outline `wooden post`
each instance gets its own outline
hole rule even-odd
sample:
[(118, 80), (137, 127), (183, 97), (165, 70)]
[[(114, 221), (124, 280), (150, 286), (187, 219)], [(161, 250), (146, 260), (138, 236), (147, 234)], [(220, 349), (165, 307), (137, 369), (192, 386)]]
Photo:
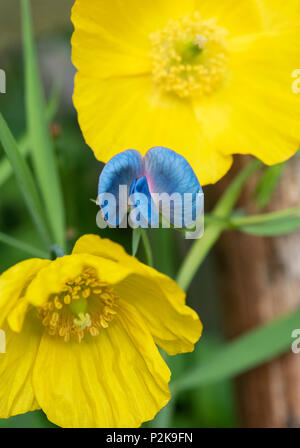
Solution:
[[(218, 251), (225, 319), (225, 330), (229, 339), (236, 337), (252, 328), (265, 323), (300, 306), (300, 231), (289, 235), (272, 238), (250, 236), (237, 232), (229, 232), (224, 234), (218, 246)], [(236, 379), (236, 389), (241, 427), (300, 427), (300, 356), (291, 352), (251, 371)], [(274, 211), (300, 204), (300, 158), (296, 156), (287, 163), (284, 173), (270, 204), (265, 211)], [(254, 184), (250, 182), (239, 205), (246, 206), (251, 213), (256, 212), (252, 199)], [(239, 158), (235, 167), (248, 163), (247, 157)], [(226, 180), (219, 183), (220, 191), (224, 190), (224, 185), (228, 180), (229, 175)]]

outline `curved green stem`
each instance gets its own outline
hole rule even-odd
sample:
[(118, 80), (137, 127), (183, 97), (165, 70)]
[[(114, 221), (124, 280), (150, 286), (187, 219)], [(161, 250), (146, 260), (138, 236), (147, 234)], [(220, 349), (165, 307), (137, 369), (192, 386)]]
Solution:
[[(222, 232), (227, 226), (226, 222), (216, 220), (216, 222), (209, 224), (205, 231), (204, 236), (200, 239), (195, 241), (183, 263), (179, 271), (177, 278), (177, 283), (185, 290), (187, 290), (200, 265), (220, 236)], [(220, 218), (228, 218), (236, 202), (247, 179), (257, 170), (262, 166), (261, 162), (255, 159), (255, 160), (244, 168), (233, 181), (227, 189), (217, 204), (213, 212), (213, 216)]]

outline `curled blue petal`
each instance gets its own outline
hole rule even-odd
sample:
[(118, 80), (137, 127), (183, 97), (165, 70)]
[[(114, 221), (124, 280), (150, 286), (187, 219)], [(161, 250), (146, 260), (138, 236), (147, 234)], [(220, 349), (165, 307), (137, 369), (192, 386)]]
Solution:
[(130, 201), (132, 208), (130, 215), (130, 222), (133, 228), (137, 228), (135, 227), (148, 228), (146, 227), (157, 228), (159, 225), (159, 214), (154, 203), (150, 193), (148, 184), (147, 179), (144, 175), (141, 178), (135, 179), (130, 188)]
[[(135, 179), (141, 177), (143, 174), (143, 159), (140, 153), (135, 150), (126, 150), (113, 157), (105, 166), (102, 171), (99, 179), (98, 194), (98, 201), (105, 219), (108, 223), (114, 226), (120, 225), (127, 214), (127, 206), (129, 190), (131, 185)], [(120, 198), (120, 193), (124, 197)]]
[[(156, 206), (167, 220), (176, 227), (187, 227), (197, 220), (203, 209), (203, 193), (199, 182), (192, 168), (185, 158), (174, 151), (163, 147), (154, 147), (147, 152), (144, 158), (144, 173), (147, 178), (150, 192)], [(167, 204), (169, 200), (169, 208)]]

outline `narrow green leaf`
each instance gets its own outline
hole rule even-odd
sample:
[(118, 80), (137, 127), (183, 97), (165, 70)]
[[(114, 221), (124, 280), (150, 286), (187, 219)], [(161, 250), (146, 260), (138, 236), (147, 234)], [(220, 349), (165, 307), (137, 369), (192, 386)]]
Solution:
[(231, 342), (226, 344), (223, 348), (218, 350), (210, 360), (185, 374), (181, 379), (173, 383), (173, 392), (180, 392), (184, 390), (192, 389), (204, 384), (216, 383), (221, 380), (234, 377), (262, 364), (284, 353), (291, 347), (292, 339), (291, 335), (293, 330), (300, 327), (300, 311), (299, 309), (288, 315), (277, 319), (272, 322), (253, 330)]
[(264, 208), (270, 201), (278, 183), (282, 175), (284, 167), (285, 167), (285, 163), (282, 163), (266, 168), (263, 174), (257, 187), (255, 195), (255, 199), (259, 209)]
[(141, 229), (139, 228), (135, 229), (133, 229), (132, 234), (132, 255), (135, 256), (138, 250), (139, 245), (141, 237)]
[(48, 218), (54, 238), (54, 242), (64, 247), (65, 243), (65, 222), (64, 209), (60, 184), (52, 142), (49, 134), (45, 110), (45, 102), (38, 67), (32, 30), (29, 0), (21, 0), (22, 13), (23, 35), (25, 70), (26, 104), (28, 128), (35, 171), (45, 205)]
[(0, 233), (0, 242), (1, 242), (10, 246), (18, 249), (32, 256), (42, 258), (47, 258), (49, 257), (49, 253), (47, 253), (47, 252), (30, 245), (29, 244), (14, 238), (3, 233)]
[[(46, 114), (48, 122), (51, 122), (55, 115), (58, 109), (59, 104), (60, 90), (55, 86), (51, 95), (50, 100), (47, 107)], [(12, 168), (8, 160), (4, 157), (0, 162), (0, 188), (10, 178), (13, 173)], [(24, 159), (28, 155), (30, 146), (29, 136), (26, 134), (18, 140), (18, 147), (21, 154)]]
[[(5, 157), (4, 156), (0, 163), (0, 187), (10, 178), (13, 173), (13, 170), (9, 160)], [(29, 149), (29, 140), (27, 135), (26, 135), (19, 139), (19, 140), (17, 145), (20, 153), (23, 158), (25, 158), (28, 153)]]
[(41, 236), (46, 243), (49, 244), (49, 239), (47, 231), (39, 198), (31, 173), (25, 161), (19, 151), (15, 140), (8, 127), (1, 113), (0, 114), (0, 140), (11, 164), (16, 177), (16, 179), (27, 206), (35, 224)]
[(242, 226), (238, 229), (242, 232), (257, 236), (278, 236), (288, 234), (297, 230), (300, 229), (300, 217), (288, 217), (290, 218), (285, 218), (273, 220), (255, 225)]
[(300, 227), (300, 206), (297, 206), (285, 209), (274, 212), (263, 214), (248, 216), (234, 216), (228, 219), (228, 228), (234, 228), (249, 234), (267, 236), (275, 236), (287, 234), (299, 229)]
[(293, 207), (284, 209), (273, 212), (255, 215), (251, 215), (247, 216), (234, 214), (229, 220), (228, 218), (228, 224), (234, 227), (238, 227), (248, 225), (254, 225), (279, 219), (290, 217), (300, 217), (300, 206), (295, 206)]
[(222, 218), (213, 214), (206, 214), (205, 221), (207, 225), (212, 225), (217, 224), (222, 225), (224, 230), (239, 230), (243, 232), (255, 235), (268, 236), (275, 236), (287, 234), (299, 229), (300, 227), (300, 206), (295, 206), (295, 207), (284, 209), (274, 212), (249, 216), (235, 213), (230, 217), (226, 218)]

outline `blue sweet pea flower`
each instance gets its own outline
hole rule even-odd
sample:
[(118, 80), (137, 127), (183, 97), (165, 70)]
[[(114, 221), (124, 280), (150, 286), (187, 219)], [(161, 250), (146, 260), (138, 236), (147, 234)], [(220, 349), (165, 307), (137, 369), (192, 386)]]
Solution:
[(128, 211), (128, 203), (131, 208), (131, 213), (140, 227), (159, 227), (160, 215), (175, 227), (182, 228), (191, 226), (203, 211), (203, 193), (199, 182), (192, 168), (184, 157), (169, 148), (155, 147), (149, 150), (143, 158), (137, 150), (127, 150), (113, 157), (105, 166), (100, 176), (98, 192), (98, 198), (104, 217), (111, 226), (122, 226)]

